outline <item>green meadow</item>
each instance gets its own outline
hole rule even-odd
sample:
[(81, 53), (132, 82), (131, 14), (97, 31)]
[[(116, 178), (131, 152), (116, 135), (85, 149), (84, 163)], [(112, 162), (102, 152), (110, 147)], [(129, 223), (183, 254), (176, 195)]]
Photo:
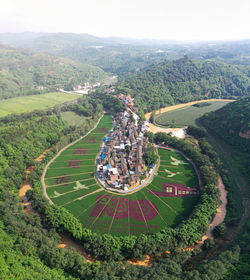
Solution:
[(44, 110), (44, 109), (52, 107), (58, 104), (75, 100), (79, 98), (79, 95), (61, 92), (54, 92), (50, 93), (47, 93), (39, 95), (32, 95), (19, 97), (3, 100), (1, 100), (0, 105), (0, 117), (3, 117), (10, 114), (17, 114), (31, 112), (35, 110)]
[[(194, 105), (184, 107), (182, 108), (167, 112), (164, 113), (156, 116), (155, 121), (155, 123), (161, 126), (181, 127), (190, 125), (195, 126), (196, 124), (197, 119), (206, 113), (217, 110), (229, 103), (230, 101), (209, 101), (208, 99), (209, 106), (200, 107), (192, 106)], [(201, 104), (203, 103), (198, 103)]]

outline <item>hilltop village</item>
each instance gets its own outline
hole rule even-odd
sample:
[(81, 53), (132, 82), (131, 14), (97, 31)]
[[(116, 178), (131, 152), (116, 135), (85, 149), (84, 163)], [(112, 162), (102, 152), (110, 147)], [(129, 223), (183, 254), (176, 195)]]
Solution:
[(126, 106), (126, 110), (117, 114), (114, 120), (114, 127), (106, 136), (102, 145), (102, 147), (97, 160), (97, 176), (104, 186), (106, 186), (117, 189), (127, 190), (139, 186), (149, 173), (146, 166), (143, 156), (147, 150), (148, 140), (144, 135), (145, 132), (149, 131), (149, 123), (146, 121), (140, 122), (137, 114), (138, 108), (134, 105), (134, 101), (131, 97), (120, 94), (119, 98)]

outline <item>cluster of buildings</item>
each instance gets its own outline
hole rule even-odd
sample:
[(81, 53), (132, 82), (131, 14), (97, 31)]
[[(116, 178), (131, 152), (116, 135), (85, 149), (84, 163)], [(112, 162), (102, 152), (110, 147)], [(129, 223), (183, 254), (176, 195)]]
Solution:
[(90, 90), (100, 87), (102, 85), (98, 82), (99, 83), (94, 83), (92, 84), (88, 82), (84, 83), (83, 85), (79, 85), (73, 88), (73, 91), (77, 93), (84, 94), (88, 94)]
[(129, 109), (136, 113), (138, 112), (138, 108), (136, 107), (134, 103), (134, 99), (129, 95), (120, 94), (118, 97)]
[[(78, 85), (74, 87), (73, 88), (73, 92), (80, 94), (88, 94), (90, 90), (97, 88), (101, 86), (101, 83), (97, 82), (99, 83), (94, 83), (92, 84), (88, 82), (87, 82), (82, 85)], [(62, 88), (57, 89), (61, 92), (69, 92), (67, 91)]]
[[(129, 106), (125, 111), (116, 115), (114, 128), (107, 134), (97, 160), (97, 175), (100, 181), (112, 188), (128, 190), (130, 188), (140, 185), (142, 179), (148, 175), (147, 169), (143, 157), (144, 153), (147, 151), (148, 139), (143, 134), (149, 129), (144, 122), (139, 124), (135, 120), (134, 116), (135, 112), (131, 110)], [(135, 107), (133, 104), (133, 110)]]

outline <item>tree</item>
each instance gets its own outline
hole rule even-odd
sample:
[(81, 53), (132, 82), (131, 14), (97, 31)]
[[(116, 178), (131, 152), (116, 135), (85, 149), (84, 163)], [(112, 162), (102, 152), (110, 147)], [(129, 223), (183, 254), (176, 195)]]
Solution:
[(151, 165), (155, 164), (158, 158), (158, 156), (156, 152), (156, 148), (151, 144), (149, 144), (147, 148), (147, 152), (143, 155), (143, 157), (145, 161), (147, 166), (151, 166)]

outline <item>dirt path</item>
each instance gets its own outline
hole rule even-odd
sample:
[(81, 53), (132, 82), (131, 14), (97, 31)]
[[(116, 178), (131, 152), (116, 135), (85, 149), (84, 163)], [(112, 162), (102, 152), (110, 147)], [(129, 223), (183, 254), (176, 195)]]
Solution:
[(219, 182), (218, 187), (220, 191), (220, 199), (222, 202), (222, 204), (217, 208), (217, 212), (212, 222), (209, 226), (209, 228), (206, 234), (206, 235), (203, 236), (201, 241), (197, 242), (199, 243), (193, 248), (199, 248), (203, 245), (205, 240), (209, 238), (213, 238), (213, 234), (212, 233), (215, 227), (222, 223), (224, 220), (225, 219), (227, 210), (226, 211), (227, 199), (227, 192), (224, 185), (222, 180), (220, 176), (219, 178)]
[[(179, 104), (162, 108), (156, 111), (155, 112), (156, 115), (164, 113), (170, 111), (182, 108), (188, 106), (193, 105), (197, 103), (205, 102), (220, 101), (229, 101), (233, 102), (235, 100), (229, 99), (205, 99), (207, 100), (202, 100), (194, 101), (186, 103)], [(148, 112), (150, 113), (145, 114), (145, 118), (148, 119), (149, 119), (152, 113), (153, 112)]]
[(48, 200), (51, 205), (53, 205), (53, 203), (51, 199), (49, 197), (46, 190), (45, 177), (47, 170), (51, 163), (56, 160), (56, 158), (60, 156), (60, 154), (64, 151), (69, 147), (73, 145), (81, 140), (93, 131), (98, 125), (104, 114), (103, 113), (93, 128), (87, 132), (84, 136), (81, 136), (80, 138), (69, 144), (60, 150), (53, 159), (49, 161), (49, 162), (44, 169), (41, 180), (43, 187), (44, 195)]
[(62, 243), (57, 246), (60, 248), (67, 248), (72, 247), (76, 249), (76, 251), (83, 255), (86, 259), (87, 262), (93, 262), (96, 260), (90, 256), (90, 255), (86, 253), (83, 247), (70, 239), (66, 233), (61, 233), (60, 235), (62, 239), (61, 241)]
[(156, 133), (158, 132), (171, 133), (178, 135), (181, 135), (177, 138), (184, 138), (185, 136), (184, 129), (188, 128), (187, 127), (179, 128), (167, 128), (159, 127), (151, 123), (149, 124), (150, 130), (151, 132)]
[(248, 181), (246, 179), (240, 172), (237, 167), (238, 166), (234, 166), (232, 152), (230, 146), (220, 138), (219, 137), (211, 133), (209, 135), (210, 140), (216, 148), (218, 153), (224, 160), (227, 167), (230, 172), (230, 176), (232, 176), (233, 180), (237, 187), (237, 190), (242, 198), (243, 213), (241, 217), (238, 225), (234, 232), (234, 236), (241, 234), (243, 230), (245, 224), (250, 217), (250, 202), (249, 189), (250, 185)]
[[(29, 202), (26, 196), (26, 193), (27, 191), (32, 189), (32, 187), (30, 183), (28, 178), (30, 173), (35, 169), (35, 166), (30, 166), (26, 171), (25, 181), (24, 181), (22, 186), (19, 191), (19, 197), (20, 197), (22, 201), (22, 205), (24, 206), (24, 212), (28, 214), (29, 214), (36, 212), (32, 209), (31, 205), (31, 202)], [(51, 152), (51, 148), (46, 150), (45, 150), (41, 155), (34, 160), (37, 162), (41, 162), (45, 156), (50, 150)]]
[[(22, 186), (19, 191), (19, 197), (20, 197), (22, 201), (22, 205), (24, 206), (24, 212), (28, 214), (32, 214), (36, 213), (33, 209), (31, 205), (31, 202), (29, 202), (26, 196), (27, 191), (32, 189), (32, 187), (29, 181), (29, 175), (35, 168), (35, 166), (31, 166), (26, 170), (26, 174), (25, 179)], [(86, 253), (83, 247), (72, 240), (64, 233), (60, 234), (60, 235), (62, 239), (61, 244), (58, 245), (59, 248), (65, 248), (72, 247), (74, 248), (85, 257), (87, 262), (92, 262), (95, 260), (91, 256)], [(52, 149), (46, 149), (39, 157), (35, 159), (35, 161), (40, 162), (42, 161), (45, 156)]]

